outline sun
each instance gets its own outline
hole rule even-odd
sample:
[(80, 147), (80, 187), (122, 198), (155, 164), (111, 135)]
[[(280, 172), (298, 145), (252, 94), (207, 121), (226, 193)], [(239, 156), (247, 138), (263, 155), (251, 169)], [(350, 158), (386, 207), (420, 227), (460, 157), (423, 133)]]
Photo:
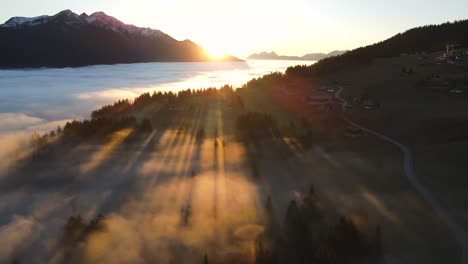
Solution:
[(221, 49), (219, 48), (207, 48), (209, 49), (205, 49), (205, 51), (210, 58), (214, 60), (222, 59), (223, 58), (227, 56), (227, 53)]

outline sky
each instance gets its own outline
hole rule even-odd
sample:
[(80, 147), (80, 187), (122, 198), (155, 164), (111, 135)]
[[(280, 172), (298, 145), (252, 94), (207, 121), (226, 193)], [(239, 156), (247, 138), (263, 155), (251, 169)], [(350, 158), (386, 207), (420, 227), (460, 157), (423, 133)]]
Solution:
[(25, 16), (52, 15), (62, 10), (69, 9), (78, 14), (85, 12), (90, 14), (96, 11), (103, 11), (126, 23), (160, 30), (179, 40), (189, 39), (204, 47), (213, 54), (228, 53), (243, 58), (254, 52), (274, 51), (282, 55), (303, 55), (309, 53), (351, 49), (381, 41), (407, 29), (428, 24), (438, 24), (448, 21), (467, 19), (468, 1), (460, 0), (446, 0), (442, 1), (426, 0), (384, 0), (234, 0), (230, 1), (216, 0), (99, 0), (0, 0), (0, 24), (14, 16)]

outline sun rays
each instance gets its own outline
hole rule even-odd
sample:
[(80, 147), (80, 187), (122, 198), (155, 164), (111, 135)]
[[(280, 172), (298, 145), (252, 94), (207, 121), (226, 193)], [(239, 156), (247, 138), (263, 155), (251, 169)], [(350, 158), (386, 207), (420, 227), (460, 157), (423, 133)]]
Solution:
[(94, 154), (90, 157), (88, 162), (85, 163), (80, 166), (80, 174), (83, 175), (87, 174), (91, 172), (95, 169), (107, 159), (111, 156), (113, 150), (115, 150), (132, 131), (132, 129), (125, 129), (112, 134), (111, 138), (107, 144), (102, 147)]

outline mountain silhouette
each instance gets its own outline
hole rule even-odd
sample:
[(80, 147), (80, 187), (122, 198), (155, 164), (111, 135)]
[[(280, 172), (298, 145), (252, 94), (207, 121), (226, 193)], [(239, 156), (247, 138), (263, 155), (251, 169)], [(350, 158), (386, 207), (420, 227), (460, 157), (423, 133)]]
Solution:
[(314, 60), (318, 60), (343, 54), (344, 53), (348, 51), (343, 51), (337, 50), (329, 53), (313, 53), (307, 54), (303, 56), (289, 56), (279, 55), (273, 51), (269, 53), (267, 52), (255, 53), (249, 56), (247, 59), (254, 60)]
[[(190, 40), (179, 41), (161, 31), (148, 28), (144, 28), (126, 24), (102, 12), (97, 12), (89, 15), (85, 13), (78, 15), (69, 10), (64, 10), (53, 16), (42, 16), (30, 18), (20, 17), (13, 17), (0, 26), (0, 68), (46, 67), (70, 67), (101, 64), (134, 63), (147, 62), (192, 62), (211, 61), (205, 50)], [(238, 61), (240, 60), (232, 56), (226, 56), (220, 60)]]

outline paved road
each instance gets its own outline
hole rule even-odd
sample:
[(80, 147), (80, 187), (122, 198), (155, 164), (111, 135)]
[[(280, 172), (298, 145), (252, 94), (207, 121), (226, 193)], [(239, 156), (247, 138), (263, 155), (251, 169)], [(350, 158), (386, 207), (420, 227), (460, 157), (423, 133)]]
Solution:
[[(452, 218), (448, 212), (430, 192), (429, 190), (424, 187), (418, 179), (417, 175), (414, 170), (412, 153), (408, 147), (401, 143), (389, 137), (364, 127), (355, 123), (343, 115), (343, 119), (349, 124), (375, 136), (396, 146), (401, 150), (404, 156), (404, 169), (406, 176), (411, 184), (420, 194), (423, 198), (432, 208), (437, 214), (447, 225), (451, 230), (460, 246), (462, 255), (461, 256), (461, 264), (468, 264), (468, 237), (463, 228)], [(343, 113), (347, 103), (340, 95), (343, 90), (341, 86), (334, 96), (339, 100), (343, 102), (342, 107)]]

